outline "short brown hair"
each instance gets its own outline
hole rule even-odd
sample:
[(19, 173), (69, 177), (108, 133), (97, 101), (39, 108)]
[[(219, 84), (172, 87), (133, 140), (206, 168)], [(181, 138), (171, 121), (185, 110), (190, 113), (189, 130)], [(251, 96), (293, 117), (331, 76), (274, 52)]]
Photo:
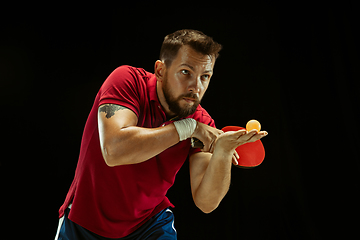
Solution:
[(170, 34), (165, 37), (160, 51), (160, 60), (164, 61), (167, 66), (170, 66), (173, 60), (176, 56), (181, 46), (188, 45), (198, 52), (205, 55), (209, 55), (216, 58), (219, 56), (219, 52), (223, 46), (216, 42), (210, 37), (201, 32), (202, 31), (187, 29), (183, 29)]

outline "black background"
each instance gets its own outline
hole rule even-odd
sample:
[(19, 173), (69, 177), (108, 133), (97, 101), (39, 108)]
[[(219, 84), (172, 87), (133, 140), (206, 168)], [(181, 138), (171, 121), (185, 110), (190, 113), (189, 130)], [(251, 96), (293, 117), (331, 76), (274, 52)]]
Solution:
[(203, 214), (192, 202), (187, 163), (179, 172), (174, 185), (168, 192), (168, 197), (175, 205), (175, 224), (179, 239), (322, 239), (332, 236), (358, 238), (359, 190), (359, 95), (360, 63), (359, 59), (358, 14), (355, 5), (349, 1), (320, 4), (301, 2), (282, 3), (273, 1), (221, 2), (201, 4), (190, 2), (137, 1), (132, 3), (103, 6), (93, 4), (72, 6), (63, 4), (10, 6), (2, 8), (0, 49), (1, 117), (4, 142), (0, 165), (3, 218), (6, 224), (1, 226), (2, 232), (21, 238), (31, 236), (37, 239), (54, 239), (58, 222), (57, 212), (65, 197), (75, 171), (83, 128), (97, 92), (103, 81), (116, 67), (126, 64), (152, 71), (165, 35), (184, 28), (199, 29), (223, 45), (210, 86), (201, 104), (215, 119), (218, 129), (228, 125), (245, 125), (249, 119), (258, 119), (269, 134), (263, 141), (266, 151), (266, 157), (262, 165), (252, 170), (233, 168), (230, 190), (218, 208), (211, 214)]

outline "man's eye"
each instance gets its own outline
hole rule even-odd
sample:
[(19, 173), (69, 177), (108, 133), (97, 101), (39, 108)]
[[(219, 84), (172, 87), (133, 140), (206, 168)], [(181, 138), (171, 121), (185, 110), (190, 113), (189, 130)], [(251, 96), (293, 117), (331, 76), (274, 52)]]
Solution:
[(188, 75), (189, 73), (189, 71), (185, 69), (181, 70), (181, 73), (185, 75)]
[(208, 75), (203, 75), (202, 78), (203, 80), (207, 80), (211, 77)]

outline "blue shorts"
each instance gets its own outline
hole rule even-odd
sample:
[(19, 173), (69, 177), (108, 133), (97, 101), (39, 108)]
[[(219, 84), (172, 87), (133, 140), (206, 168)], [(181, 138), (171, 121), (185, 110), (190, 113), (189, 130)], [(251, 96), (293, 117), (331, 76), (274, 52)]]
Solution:
[[(120, 240), (144, 240), (142, 239), (151, 240), (159, 239), (162, 240), (166, 239), (169, 240), (177, 240), (177, 235), (176, 231), (174, 227), (174, 216), (171, 210), (168, 208), (162, 211), (151, 218), (143, 225), (133, 233), (127, 236), (122, 238), (117, 238)], [(63, 219), (59, 221), (59, 225), (58, 232), (54, 240), (110, 240), (110, 238), (106, 238), (98, 235), (84, 228), (68, 219), (68, 215), (70, 210), (71, 209), (67, 208)]]

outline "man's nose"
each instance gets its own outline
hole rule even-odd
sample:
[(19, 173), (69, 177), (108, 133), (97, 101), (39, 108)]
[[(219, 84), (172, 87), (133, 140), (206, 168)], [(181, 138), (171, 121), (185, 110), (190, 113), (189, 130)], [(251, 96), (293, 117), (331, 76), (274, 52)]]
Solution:
[(200, 93), (202, 87), (202, 83), (200, 77), (197, 78), (196, 78), (192, 81), (191, 82), (191, 83), (189, 87), (189, 91), (195, 93)]

